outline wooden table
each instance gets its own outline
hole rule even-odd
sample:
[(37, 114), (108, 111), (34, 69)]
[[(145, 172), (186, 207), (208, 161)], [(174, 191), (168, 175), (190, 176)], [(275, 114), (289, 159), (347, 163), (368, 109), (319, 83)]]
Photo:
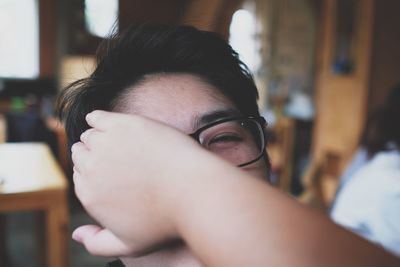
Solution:
[(68, 216), (67, 193), (67, 181), (63, 173), (54, 158), (48, 146), (41, 143), (4, 143), (0, 145), (0, 213), (20, 211), (44, 210), (46, 217), (47, 263), (49, 267), (66, 267), (68, 263)]

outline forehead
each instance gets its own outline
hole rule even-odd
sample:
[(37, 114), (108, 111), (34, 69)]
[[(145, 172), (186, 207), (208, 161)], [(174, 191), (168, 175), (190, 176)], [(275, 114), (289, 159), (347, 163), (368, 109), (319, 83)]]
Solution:
[(188, 133), (196, 130), (196, 124), (204, 115), (225, 110), (235, 110), (235, 105), (216, 88), (199, 77), (191, 74), (156, 74), (146, 76), (143, 81), (128, 89), (125, 94), (119, 97), (116, 107), (116, 111), (132, 114), (136, 114), (160, 121)]

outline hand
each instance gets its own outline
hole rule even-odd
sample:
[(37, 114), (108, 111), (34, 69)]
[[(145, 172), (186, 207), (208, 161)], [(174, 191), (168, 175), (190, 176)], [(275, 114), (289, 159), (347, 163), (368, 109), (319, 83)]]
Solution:
[(96, 226), (85, 226), (76, 230), (73, 237), (84, 244), (92, 254), (107, 256), (139, 255), (171, 239), (177, 238), (176, 224), (173, 220), (177, 208), (172, 201), (179, 192), (182, 181), (190, 176), (192, 162), (199, 163), (203, 150), (193, 141), (181, 132), (154, 121), (137, 116), (112, 113), (103, 111), (94, 111), (87, 116), (87, 122), (92, 128), (81, 135), (81, 142), (72, 145), (72, 157), (74, 164), (74, 181), (76, 194), (88, 212), (107, 229)]
[[(124, 264), (126, 266), (145, 267), (150, 266), (155, 267), (159, 266), (165, 267), (169, 266), (180, 267), (202, 267), (201, 263), (197, 260), (188, 247), (181, 242), (177, 242), (156, 251), (140, 257), (121, 257), (120, 259)], [(78, 228), (73, 235), (74, 239), (84, 244), (89, 252), (92, 254), (107, 257), (114, 257), (126, 249), (125, 245), (109, 231), (98, 226), (94, 225), (86, 225)], [(107, 244), (114, 244), (111, 246)]]

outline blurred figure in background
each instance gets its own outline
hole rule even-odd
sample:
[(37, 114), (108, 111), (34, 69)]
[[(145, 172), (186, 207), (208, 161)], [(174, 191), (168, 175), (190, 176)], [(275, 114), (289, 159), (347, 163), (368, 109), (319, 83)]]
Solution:
[(369, 240), (382, 246), (396, 255), (400, 255), (400, 83), (390, 92), (382, 106), (376, 110), (368, 120), (362, 136), (360, 147), (342, 178), (335, 202), (331, 211), (331, 216), (334, 221)]

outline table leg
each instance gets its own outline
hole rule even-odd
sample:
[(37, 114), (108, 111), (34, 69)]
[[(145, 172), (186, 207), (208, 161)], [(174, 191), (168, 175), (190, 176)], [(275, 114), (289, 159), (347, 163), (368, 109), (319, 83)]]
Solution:
[(68, 211), (66, 197), (64, 193), (63, 196), (58, 199), (60, 200), (54, 203), (48, 208), (46, 217), (47, 223), (47, 249), (48, 267), (67, 267), (68, 265), (68, 226)]
[(0, 266), (9, 266), (9, 260), (6, 243), (6, 215), (0, 214)]

